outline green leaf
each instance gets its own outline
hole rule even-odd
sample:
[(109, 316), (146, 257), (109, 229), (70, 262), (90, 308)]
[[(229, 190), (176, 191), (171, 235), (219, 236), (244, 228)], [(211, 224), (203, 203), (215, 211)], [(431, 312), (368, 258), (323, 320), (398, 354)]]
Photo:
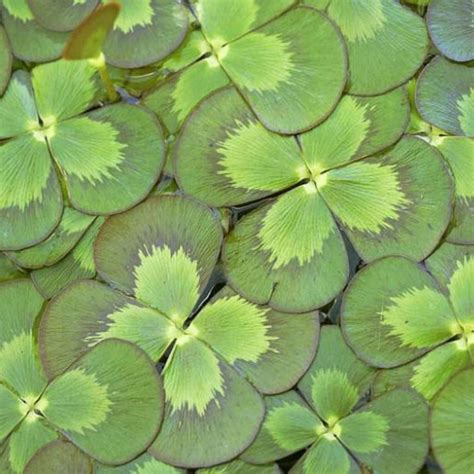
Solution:
[(44, 241), (32, 247), (14, 252), (7, 252), (7, 254), (15, 263), (24, 268), (38, 268), (52, 265), (64, 257), (77, 243), (84, 233), (94, 220), (94, 216), (86, 215), (79, 212), (71, 208), (66, 207), (60, 222), (58, 226), (52, 234)]
[(474, 410), (474, 404), (472, 396), (474, 388), (474, 369), (468, 369), (455, 376), (444, 388), (434, 402), (431, 414), (431, 422), (430, 427), (433, 451), (436, 458), (444, 471), (451, 474), (461, 474), (468, 472), (474, 461), (474, 456), (472, 450), (472, 433), (474, 429), (474, 421), (471, 415)]
[(441, 51), (444, 56), (455, 61), (469, 61), (474, 59), (474, 29), (472, 21), (472, 15), (473, 5), (472, 0), (438, 0), (430, 3), (426, 17), (427, 24), (431, 38), (436, 47)]
[(329, 426), (333, 426), (337, 421), (349, 414), (361, 397), (356, 387), (352, 384), (345, 373), (336, 369), (319, 369), (313, 374), (312, 381), (311, 400), (318, 414)]
[(229, 363), (241, 373), (263, 394), (279, 393), (292, 387), (303, 374), (313, 359), (319, 333), (319, 327), (316, 315), (311, 313), (290, 315), (274, 311), (267, 307), (257, 306), (242, 298), (226, 286), (205, 305), (190, 325), (189, 330), (207, 343)]
[(79, 474), (85, 474), (91, 472), (91, 460), (83, 453), (72, 444), (62, 440), (56, 440), (49, 443), (38, 450), (25, 467), (24, 474), (42, 474), (46, 472), (49, 474), (62, 474), (66, 465), (70, 473)]
[(12, 280), (24, 276), (23, 272), (11, 261), (3, 254), (0, 253), (0, 282)]
[(450, 242), (458, 244), (474, 244), (474, 192), (471, 185), (471, 179), (474, 174), (474, 167), (473, 160), (469, 159), (474, 155), (474, 141), (466, 137), (442, 137), (436, 141), (436, 146), (443, 154), (449, 164), (454, 176), (455, 184), (455, 195), (456, 201), (452, 226), (446, 239)]
[(332, 170), (321, 176), (319, 186), (321, 194), (340, 221), (357, 252), (366, 262), (388, 255), (399, 255), (418, 260), (425, 258), (438, 243), (451, 218), (453, 184), (442, 158), (435, 149), (419, 138), (403, 138), (389, 153), (372, 157)]
[(394, 367), (414, 359), (436, 345), (449, 339), (459, 331), (459, 327), (447, 299), (438, 289), (435, 281), (415, 263), (399, 257), (389, 257), (373, 263), (355, 276), (345, 294), (342, 311), (342, 327), (348, 342), (357, 355), (372, 365), (380, 367)]
[(164, 58), (181, 44), (188, 29), (188, 13), (184, 5), (173, 0), (145, 0), (138, 4), (129, 0), (104, 0), (105, 5), (111, 2), (119, 4), (121, 8), (113, 30), (108, 36), (103, 49), (108, 63), (121, 68), (135, 68), (156, 62)]
[(468, 66), (451, 62), (438, 55), (423, 70), (417, 82), (416, 97), (416, 105), (423, 119), (429, 123), (453, 135), (464, 135), (474, 137), (474, 126), (473, 122), (474, 112), (474, 70)]
[(2, 95), (6, 88), (8, 84), (12, 67), (12, 55), (9, 42), (3, 26), (0, 26), (0, 96)]
[(32, 271), (30, 275), (35, 285), (43, 296), (48, 299), (54, 296), (71, 283), (78, 280), (92, 278), (95, 276), (96, 270), (93, 256), (94, 244), (98, 233), (104, 223), (104, 219), (99, 217), (93, 223), (87, 230), (78, 242), (76, 246), (62, 259), (52, 266), (40, 268)]
[(0, 146), (0, 219), (4, 222), (0, 239), (0, 248), (7, 250), (15, 250), (34, 245), (47, 238), (58, 224), (62, 211), (62, 195), (55, 171), (49, 155), (47, 144), (43, 138), (38, 139), (33, 135), (22, 135)]
[(418, 69), (422, 65), (428, 49), (428, 37), (423, 20), (415, 13), (396, 2), (380, 0), (355, 0), (342, 2), (335, 0), (331, 0), (327, 8), (327, 14), (339, 26), (346, 41), (350, 68), (350, 73), (349, 93), (360, 95), (374, 95), (383, 93), (407, 81)]
[(4, 450), (0, 454), (0, 466), (5, 469), (7, 473), (24, 474), (26, 465), (36, 452), (49, 443), (57, 438), (57, 434), (43, 423), (34, 413), (30, 413), (21, 424), (9, 437), (4, 446)]
[(16, 136), (28, 131), (37, 129), (40, 125), (33, 93), (30, 77), (25, 71), (19, 70), (14, 72), (9, 83), (4, 95), (0, 99), (0, 139), (7, 138)]
[(124, 465), (111, 467), (112, 466), (101, 465), (96, 463), (94, 469), (94, 473), (99, 474), (178, 474), (186, 474), (185, 470), (170, 466), (159, 461), (147, 453), (145, 453), (134, 460)]
[(224, 266), (230, 285), (250, 300), (260, 304), (266, 304), (277, 310), (291, 312), (303, 312), (322, 306), (333, 299), (346, 283), (348, 272), (348, 264), (346, 250), (338, 229), (329, 211), (312, 182), (298, 187), (282, 195), (244, 216), (227, 236), (223, 251)]
[(20, 279), (0, 284), (0, 313), (2, 317), (2, 330), (0, 334), (0, 383), (5, 383), (7, 387), (12, 388), (18, 396), (22, 397), (28, 402), (34, 401), (42, 392), (46, 384), (42, 369), (36, 356), (33, 335), (35, 320), (42, 307), (44, 300), (34, 287), (30, 280)]
[(262, 198), (298, 183), (303, 178), (304, 163), (299, 157), (299, 152), (296, 140), (270, 133), (259, 123), (243, 100), (233, 88), (226, 88), (210, 96), (194, 111), (186, 122), (176, 147), (174, 156), (177, 181), (184, 191), (211, 205), (218, 206), (240, 204)]
[(18, 424), (22, 419), (24, 415), (21, 409), (21, 402), (18, 397), (2, 384), (0, 384), (0, 442), (2, 442)]
[(79, 359), (64, 373), (51, 382), (44, 393), (37, 407), (49, 421), (59, 428), (66, 436), (85, 452), (101, 462), (112, 464), (120, 464), (131, 460), (144, 450), (156, 435), (162, 416), (163, 407), (162, 384), (153, 364), (143, 351), (131, 344), (117, 339), (111, 339), (100, 343)]
[(200, 469), (196, 471), (199, 474), (240, 474), (245, 472), (247, 474), (280, 474), (281, 472), (277, 464), (260, 465), (258, 466), (246, 463), (238, 459), (228, 463), (206, 469)]
[[(120, 11), (120, 6), (115, 2), (110, 4), (102, 5), (96, 9), (80, 23), (71, 35), (63, 53), (63, 58), (72, 60), (89, 59), (95, 60), (101, 56), (104, 43), (108, 35), (112, 29), (115, 21)], [(93, 0), (89, 3), (95, 4), (97, 0)]]
[[(303, 131), (314, 126), (324, 120), (333, 109), (339, 99), (346, 80), (346, 59), (344, 46), (338, 33), (330, 22), (316, 10), (304, 8), (295, 8), (262, 27), (218, 49), (216, 55), (218, 61), (249, 103), (257, 116), (266, 128), (277, 132), (290, 134)], [(312, 90), (321, 91), (316, 96)]]
[[(186, 318), (191, 310), (197, 302), (197, 295), (203, 291), (214, 267), (220, 250), (222, 232), (219, 224), (209, 209), (190, 200), (174, 196), (163, 196), (152, 198), (128, 212), (108, 220), (97, 241), (95, 257), (98, 270), (103, 279), (129, 294), (153, 297), (153, 301), (149, 300), (143, 302), (153, 305), (171, 319), (173, 315), (167, 311), (178, 311), (178, 319)], [(160, 275), (165, 275), (168, 270), (182, 278), (185, 274), (176, 264), (180, 259), (188, 265), (185, 269), (196, 268), (199, 280), (198, 291), (187, 295), (185, 301), (179, 301), (180, 308), (176, 307), (177, 302), (171, 300), (167, 293), (174, 287), (173, 294), (182, 295), (180, 288), (180, 281), (169, 280), (169, 291), (159, 279)], [(156, 267), (147, 274), (143, 273), (144, 281), (153, 286), (154, 296), (144, 288), (138, 289), (141, 261), (140, 254), (145, 262), (151, 253), (163, 258), (150, 257), (156, 261), (166, 265), (162, 268)], [(186, 291), (194, 288), (196, 276), (186, 275), (188, 283)]]
[[(54, 136), (49, 139), (52, 154), (64, 176), (70, 199), (74, 207), (88, 213), (109, 214), (126, 210), (141, 201), (150, 191), (162, 169), (164, 158), (164, 147), (161, 129), (157, 121), (146, 111), (138, 107), (122, 104), (117, 104), (93, 111), (81, 117), (57, 124)], [(83, 160), (84, 155), (89, 157), (88, 161)]]
[(56, 132), (55, 126), (58, 122), (75, 116), (87, 110), (94, 102), (98, 89), (96, 70), (88, 61), (67, 61), (62, 60), (40, 65), (33, 69), (32, 80), (38, 111), (44, 126), (48, 128), (50, 138), (54, 137)]
[[(428, 407), (422, 398), (413, 391), (401, 390), (393, 390), (367, 404), (346, 419), (341, 422), (341, 439), (344, 444), (344, 423), (347, 422), (346, 431), (348, 446), (357, 459), (375, 472), (391, 472), (394, 468), (400, 472), (418, 472), (425, 460), (428, 450)], [(361, 425), (361, 420), (367, 422)], [(380, 443), (376, 449), (375, 443)], [(358, 420), (354, 421), (356, 416)]]
[[(368, 391), (374, 375), (374, 370), (360, 361), (346, 344), (338, 327), (324, 324), (321, 331), (317, 354), (310, 368), (298, 384), (299, 389), (309, 403), (317, 403), (321, 406), (321, 399), (325, 403), (324, 412), (336, 411), (336, 415), (342, 416), (350, 410), (355, 402)], [(328, 392), (324, 379), (338, 390), (338, 396), (332, 399), (323, 398)], [(313, 392), (317, 395), (317, 399), (313, 401)], [(318, 380), (322, 381), (323, 385), (317, 385)], [(314, 408), (319, 409), (314, 404)]]
[(54, 31), (44, 28), (36, 22), (26, 0), (3, 0), (2, 21), (10, 43), (12, 51), (15, 57), (24, 61), (38, 63), (50, 61), (54, 60), (60, 57), (68, 37), (68, 33)]
[(474, 255), (457, 261), (457, 265), (453, 273), (447, 286), (449, 293), (450, 300), (458, 321), (466, 333), (470, 332), (474, 332), (474, 295), (472, 289), (474, 282)]

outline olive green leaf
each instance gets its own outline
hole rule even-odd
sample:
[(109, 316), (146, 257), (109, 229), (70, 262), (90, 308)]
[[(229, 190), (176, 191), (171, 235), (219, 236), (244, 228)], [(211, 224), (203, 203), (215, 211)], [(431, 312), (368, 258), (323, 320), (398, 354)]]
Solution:
[[(450, 219), (452, 184), (446, 165), (435, 149), (421, 140), (407, 137), (386, 153), (369, 157), (396, 141), (406, 127), (409, 115), (408, 101), (403, 90), (398, 89), (383, 96), (365, 98), (345, 96), (330, 117), (319, 126), (295, 139), (270, 133), (256, 119), (247, 105), (233, 88), (224, 88), (203, 101), (185, 122), (174, 151), (174, 162), (177, 182), (183, 191), (212, 206), (240, 205), (270, 197), (274, 197), (241, 218), (227, 237), (223, 253), (223, 260), (229, 283), (246, 298), (282, 311), (307, 311), (330, 302), (346, 283), (348, 267), (346, 252), (333, 213), (347, 234), (358, 253), (367, 261), (384, 255), (402, 254), (419, 260), (427, 256), (438, 242)], [(424, 235), (422, 240), (413, 235)]]
[(10, 280), (24, 276), (24, 273), (8, 258), (4, 254), (0, 253), (0, 282), (2, 282)]
[(158, 460), (149, 454), (145, 453), (132, 461), (128, 463), (118, 466), (107, 466), (96, 463), (94, 469), (94, 474), (187, 474), (185, 470), (168, 465)]
[(472, 139), (465, 137), (440, 137), (433, 142), (441, 152), (449, 164), (453, 174), (455, 182), (455, 197), (456, 199), (453, 219), (450, 232), (446, 237), (447, 241), (458, 244), (474, 244), (474, 192), (472, 184), (474, 177), (474, 143)]
[(238, 459), (229, 463), (205, 469), (201, 469), (197, 470), (197, 474), (269, 474), (281, 474), (281, 471), (277, 464), (260, 465), (256, 465), (248, 464)]
[(133, 2), (129, 0), (102, 0), (102, 4), (117, 3), (121, 8), (113, 29), (108, 36), (104, 46), (104, 52), (107, 62), (115, 66), (125, 68), (137, 68), (161, 60), (178, 47), (183, 40), (188, 28), (188, 12), (183, 4), (174, 0), (141, 0)]
[(128, 212), (108, 219), (96, 240), (95, 257), (98, 273), (112, 288), (97, 282), (78, 282), (65, 290), (50, 303), (41, 322), (39, 336), (42, 362), (49, 377), (62, 372), (75, 359), (96, 344), (111, 338), (120, 338), (136, 343), (155, 361), (165, 361), (163, 372), (166, 401), (166, 416), (160, 433), (150, 449), (157, 458), (174, 466), (199, 467), (225, 462), (239, 454), (253, 440), (263, 415), (263, 404), (258, 393), (279, 393), (293, 386), (311, 363), (318, 337), (318, 322), (315, 314), (286, 315), (249, 302), (229, 288), (224, 288), (204, 304), (203, 299), (209, 290), (208, 284), (221, 248), (222, 232), (218, 218), (209, 209), (183, 197), (165, 195), (150, 199)]
[(71, 249), (76, 245), (86, 231), (96, 219), (95, 217), (81, 213), (72, 208), (65, 207), (60, 223), (53, 233), (44, 241), (32, 247), (14, 252), (6, 252), (7, 256), (20, 267), (32, 269), (51, 266), (66, 256)]
[(30, 7), (30, 2), (27, 0), (3, 0), (2, 17), (2, 21), (10, 43), (12, 51), (15, 57), (22, 60), (35, 63), (50, 61), (59, 58), (68, 38), (68, 32), (54, 31), (45, 28), (37, 22)]
[(192, 64), (173, 75), (158, 87), (156, 91), (148, 96), (147, 101), (151, 102), (173, 134), (199, 101), (218, 89), (231, 83), (239, 90), (263, 125), (270, 130), (288, 134), (302, 131), (312, 127), (324, 120), (334, 108), (340, 97), (346, 81), (346, 57), (344, 43), (339, 33), (325, 16), (313, 9), (305, 7), (296, 7), (286, 11), (293, 1), (266, 2), (259, 0), (247, 0), (232, 7), (239, 10), (239, 15), (231, 15), (228, 3), (211, 0), (200, 0), (195, 3), (196, 15), (202, 26), (203, 39), (199, 44), (200, 57)]
[(474, 70), (468, 66), (451, 62), (438, 55), (423, 70), (417, 82), (416, 103), (418, 110), (425, 121), (450, 134), (474, 137)]
[(8, 83), (10, 76), (12, 65), (12, 56), (8, 38), (3, 27), (0, 24), (0, 96), (2, 95)]
[(30, 9), (35, 21), (44, 28), (48, 30), (64, 32), (73, 30), (94, 10), (98, 3), (98, 0), (27, 0)]
[(360, 469), (354, 459), (377, 472), (397, 472), (395, 468), (408, 473), (416, 473), (424, 460), (428, 447), (427, 438), (428, 412), (426, 404), (414, 391), (393, 390), (367, 403), (364, 398), (375, 372), (359, 360), (346, 345), (339, 329), (335, 326), (322, 326), (321, 339), (315, 361), (297, 386), (304, 399), (294, 391), (265, 398), (266, 415), (261, 429), (254, 443), (241, 456), (242, 460), (258, 463), (275, 461), (307, 447), (308, 449), (290, 472), (310, 474), (317, 472), (360, 473)]
[(110, 214), (128, 209), (144, 198), (151, 189), (161, 171), (164, 155), (164, 145), (159, 124), (151, 114), (140, 107), (124, 104), (115, 104), (86, 112), (97, 103), (97, 71), (86, 61), (58, 61), (33, 68), (32, 77), (22, 71), (15, 73), (4, 96), (0, 100), (0, 118), (7, 118), (0, 123), (0, 137), (9, 139), (0, 146), (0, 217), (8, 223), (0, 239), (0, 248), (14, 250), (32, 246), (46, 239), (57, 225), (62, 212), (62, 194), (58, 180), (63, 181), (73, 208), (89, 214)]
[[(428, 261), (433, 259), (446, 280), (436, 280), (437, 276), (434, 272), (434, 278), (421, 267), (411, 261), (397, 257), (386, 258), (373, 263), (357, 274), (345, 294), (342, 313), (342, 326), (348, 342), (359, 357), (374, 366), (388, 368), (401, 367), (386, 375), (379, 383), (388, 386), (411, 386), (428, 399), (432, 398), (453, 374), (470, 365), (474, 356), (474, 331), (472, 287), (474, 283), (474, 260), (472, 249), (468, 252), (450, 252), (450, 267), (437, 261), (437, 252), (445, 252), (445, 243)], [(410, 363), (405, 369), (402, 364)]]
[(8, 472), (23, 473), (25, 466), (38, 449), (57, 438), (60, 432), (84, 451), (100, 461), (112, 464), (120, 464), (133, 458), (147, 447), (155, 437), (162, 417), (163, 401), (162, 384), (151, 361), (141, 349), (127, 342), (111, 339), (99, 344), (76, 361), (64, 372), (48, 379), (39, 360), (33, 328), (44, 301), (29, 280), (23, 279), (0, 284), (0, 309), (2, 328), (0, 343), (0, 397), (2, 401), (0, 412), (0, 466)]
[(433, 402), (430, 420), (430, 428), (433, 452), (443, 471), (449, 474), (460, 474), (468, 472), (474, 460), (472, 449), (472, 433), (474, 429), (474, 421), (472, 415), (474, 408), (472, 396), (474, 388), (474, 368), (463, 371), (454, 376), (446, 385)]
[(305, 3), (325, 10), (329, 17), (337, 24), (346, 40), (350, 70), (349, 93), (360, 95), (375, 95), (383, 93), (407, 81), (417, 70), (421, 66), (428, 51), (428, 36), (423, 19), (409, 9), (400, 5), (398, 1), (370, 0), (347, 0), (343, 1), (335, 0), (305, 0)]
[(89, 474), (92, 468), (91, 463), (91, 459), (72, 444), (62, 440), (54, 440), (39, 449), (26, 465), (24, 471), (25, 474), (43, 474), (47, 472), (49, 474), (63, 474), (66, 465), (69, 472), (76, 474)]
[[(93, 278), (96, 273), (95, 264), (93, 258), (93, 248), (95, 240), (100, 229), (104, 222), (102, 217), (93, 218), (93, 222), (89, 225), (87, 230), (82, 233), (76, 245), (61, 259), (54, 264), (33, 270), (30, 274), (32, 280), (39, 291), (45, 298), (49, 299), (73, 282), (79, 280)], [(35, 247), (30, 250), (34, 251)]]
[(437, 48), (447, 57), (455, 61), (469, 61), (474, 59), (474, 24), (472, 20), (474, 5), (472, 0), (433, 0), (428, 7), (426, 19), (430, 36)]

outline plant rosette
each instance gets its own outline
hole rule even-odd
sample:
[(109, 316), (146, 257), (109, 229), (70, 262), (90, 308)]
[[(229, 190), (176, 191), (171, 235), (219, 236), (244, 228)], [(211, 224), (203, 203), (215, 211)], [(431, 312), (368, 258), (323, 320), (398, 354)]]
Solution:
[(451, 218), (453, 185), (449, 171), (440, 153), (421, 139), (406, 136), (392, 147), (406, 128), (409, 117), (409, 106), (405, 91), (401, 88), (377, 97), (345, 96), (328, 119), (316, 128), (296, 137), (287, 137), (271, 133), (262, 126), (235, 89), (229, 87), (216, 92), (197, 107), (184, 124), (174, 150), (175, 178), (184, 192), (212, 206), (237, 206), (251, 203), (257, 208), (242, 217), (226, 237), (222, 258), (229, 284), (243, 296), (254, 302), (287, 312), (309, 311), (330, 302), (344, 287), (348, 278), (347, 252), (338, 227), (344, 230), (358, 253), (366, 262), (394, 253), (418, 260), (425, 258), (438, 243)]
[(24, 71), (15, 71), (4, 95), (0, 100), (0, 139), (5, 139), (0, 144), (0, 218), (4, 224), (0, 236), (0, 248), (4, 250), (17, 250), (34, 245), (46, 239), (57, 226), (63, 212), (63, 187), (73, 208), (88, 214), (110, 214), (124, 211), (141, 201), (153, 187), (162, 169), (164, 158), (164, 146), (160, 124), (151, 113), (140, 107), (119, 103), (97, 108), (99, 89), (96, 69), (86, 61), (58, 61), (35, 67), (30, 75)]
[(50, 377), (46, 374), (38, 356), (35, 329), (44, 301), (29, 279), (22, 279), (0, 284), (0, 309), (2, 330), (0, 334), (0, 471), (22, 474), (26, 465), (36, 452), (52, 441), (64, 437), (76, 445), (81, 451), (102, 462), (110, 464), (119, 464), (129, 461), (145, 450), (156, 436), (163, 416), (164, 400), (162, 382), (148, 356), (138, 347), (128, 342), (112, 339), (99, 344), (70, 364), (65, 370)]
[(379, 374), (375, 387), (376, 394), (397, 386), (414, 388), (430, 401), (452, 376), (461, 370), (474, 364), (474, 304), (472, 289), (474, 285), (474, 258), (473, 247), (445, 243), (427, 259), (424, 266), (400, 257), (389, 257), (370, 264), (355, 276), (344, 295), (341, 322), (347, 342), (359, 357), (370, 365), (386, 369)]
[(319, 331), (317, 313), (287, 315), (249, 302), (225, 286), (209, 299), (209, 282), (221, 249), (223, 234), (218, 214), (188, 198), (167, 195), (151, 198), (128, 212), (109, 218), (100, 231), (95, 244), (95, 261), (98, 274), (108, 285), (96, 281), (80, 282), (70, 286), (51, 301), (46, 310), (39, 329), (40, 354), (47, 374), (53, 376), (90, 348), (110, 338), (117, 338), (136, 343), (156, 362), (164, 365), (163, 373), (166, 404), (163, 425), (149, 452), (162, 462), (181, 467), (204, 467), (226, 462), (235, 457), (251, 443), (262, 421), (264, 408), (260, 393), (279, 393), (292, 387), (304, 373), (314, 357)]
[(366, 467), (375, 472), (392, 473), (402, 472), (409, 474), (417, 472), (423, 463), (428, 450), (428, 410), (426, 402), (413, 390), (396, 389), (370, 401), (365, 398), (375, 371), (359, 360), (345, 343), (338, 326), (323, 326), (316, 358), (308, 371), (298, 384), (299, 392), (290, 391), (283, 394), (266, 397), (266, 417), (254, 444), (240, 456), (244, 461), (255, 463), (269, 462), (280, 459), (306, 448), (304, 453), (290, 471), (291, 474), (297, 473), (312, 474), (322, 472), (349, 474), (366, 472)]
[(233, 84), (248, 103), (263, 125), (273, 131), (288, 134), (304, 131), (323, 121), (332, 111), (341, 97), (347, 78), (347, 61), (345, 44), (341, 34), (331, 21), (320, 11), (306, 6), (294, 6), (295, 0), (241, 0), (237, 2), (227, 2), (212, 0), (198, 0), (190, 3), (202, 31), (190, 35), (185, 42), (186, 47), (176, 53), (174, 60), (168, 59), (163, 65), (163, 70), (178, 71), (159, 85), (156, 91), (148, 96), (145, 103), (156, 112), (170, 133), (175, 133), (183, 121), (198, 102), (213, 92), (229, 84)]

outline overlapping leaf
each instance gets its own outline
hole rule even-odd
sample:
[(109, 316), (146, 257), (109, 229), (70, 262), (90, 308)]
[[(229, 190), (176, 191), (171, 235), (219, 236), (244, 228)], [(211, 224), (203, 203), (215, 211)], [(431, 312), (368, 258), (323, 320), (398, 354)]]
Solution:
[(428, 399), (432, 398), (453, 374), (471, 365), (474, 351), (474, 331), (472, 287), (474, 283), (474, 259), (471, 247), (444, 244), (427, 261), (428, 268), (432, 269), (431, 275), (418, 265), (408, 260), (397, 257), (386, 258), (373, 263), (356, 275), (345, 295), (342, 313), (342, 325), (349, 344), (360, 357), (372, 365), (386, 368), (403, 366), (388, 372), (379, 382), (379, 391), (384, 386), (411, 386)]
[(166, 414), (160, 433), (150, 449), (153, 455), (167, 463), (180, 466), (205, 466), (227, 461), (245, 449), (254, 437), (263, 416), (263, 404), (257, 390), (263, 393), (277, 393), (293, 386), (312, 360), (318, 335), (318, 325), (314, 314), (286, 315), (249, 302), (228, 288), (224, 288), (202, 307), (200, 302), (203, 297), (221, 247), (222, 235), (219, 222), (208, 209), (182, 197), (164, 196), (151, 199), (127, 213), (109, 219), (100, 233), (96, 245), (95, 258), (99, 275), (113, 287), (94, 282), (81, 282), (68, 288), (51, 303), (41, 323), (40, 334), (41, 357), (49, 377), (62, 372), (73, 360), (99, 342), (111, 338), (120, 338), (136, 343), (156, 361), (168, 355), (163, 372), (166, 397)]
[(421, 260), (432, 250), (447, 226), (451, 212), (451, 182), (447, 169), (436, 150), (418, 139), (404, 138), (390, 152), (366, 158), (391, 144), (399, 138), (408, 121), (408, 104), (403, 90), (398, 89), (386, 95), (368, 98), (344, 96), (334, 112), (324, 123), (299, 137), (299, 143), (293, 138), (269, 133), (258, 121), (234, 89), (227, 87), (202, 102), (185, 123), (174, 151), (176, 178), (182, 190), (213, 206), (239, 205), (273, 196), (277, 196), (243, 217), (228, 236), (224, 248), (223, 259), (230, 284), (248, 299), (285, 311), (306, 311), (331, 301), (347, 282), (347, 256), (334, 215), (361, 256), (368, 261), (384, 255), (400, 254)]
[(368, 403), (361, 401), (375, 372), (360, 362), (345, 344), (339, 329), (333, 326), (323, 326), (317, 355), (309, 370), (298, 385), (303, 398), (294, 391), (266, 398), (266, 417), (254, 444), (241, 456), (244, 460), (260, 463), (276, 460), (307, 447), (307, 451), (289, 472), (312, 474), (318, 472), (358, 473), (362, 470), (355, 460), (377, 472), (397, 472), (416, 473), (423, 461), (428, 447), (426, 435), (428, 421), (426, 404), (412, 391), (394, 390)]
[(29, 280), (21, 280), (0, 284), (0, 308), (2, 328), (0, 343), (0, 397), (2, 401), (0, 408), (0, 466), (3, 472), (23, 473), (26, 465), (39, 449), (56, 439), (60, 432), (92, 457), (109, 464), (120, 464), (133, 458), (145, 449), (155, 437), (161, 420), (163, 407), (162, 384), (151, 362), (144, 352), (132, 344), (114, 339), (102, 342), (73, 363), (66, 371), (48, 379), (38, 358), (33, 328), (44, 301)]
[(85, 61), (69, 62), (59, 61), (36, 67), (31, 76), (21, 70), (15, 73), (4, 96), (0, 100), (0, 137), (8, 139), (0, 148), (0, 216), (6, 224), (0, 239), (0, 248), (16, 250), (34, 245), (49, 236), (58, 223), (63, 210), (60, 182), (64, 181), (70, 201), (76, 209), (92, 214), (111, 214), (129, 208), (144, 198), (156, 181), (163, 163), (164, 148), (159, 124), (148, 112), (141, 108), (123, 104), (115, 104), (85, 113), (97, 100), (96, 70)]

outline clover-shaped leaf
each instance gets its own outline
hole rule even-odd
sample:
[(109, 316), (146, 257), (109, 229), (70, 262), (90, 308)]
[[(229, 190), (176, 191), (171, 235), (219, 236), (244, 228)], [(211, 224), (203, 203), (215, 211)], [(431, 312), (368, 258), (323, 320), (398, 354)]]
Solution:
[(63, 209), (60, 181), (64, 180), (69, 198), (73, 207), (84, 212), (94, 214), (109, 214), (125, 210), (142, 200), (154, 184), (162, 168), (164, 149), (160, 126), (150, 113), (139, 107), (123, 104), (116, 104), (86, 112), (96, 102), (97, 92), (96, 70), (85, 61), (59, 61), (35, 67), (32, 74), (32, 83), (27, 72), (19, 71), (13, 75), (8, 88), (0, 102), (0, 137), (10, 139), (0, 146), (0, 216), (7, 224), (0, 237), (0, 248), (15, 250), (33, 245), (45, 239), (57, 225)]
[(472, 21), (472, 12), (474, 7), (472, 0), (432, 0), (428, 8), (426, 18), (430, 36), (436, 46), (445, 56), (455, 61), (469, 61), (474, 59), (474, 29)]
[(110, 0), (101, 0), (105, 4), (112, 2), (120, 4), (121, 9), (113, 30), (109, 35), (104, 46), (104, 52), (107, 62), (115, 66), (129, 68), (137, 68), (161, 60), (180, 45), (183, 40), (188, 28), (188, 13), (182, 2), (173, 0)]
[(159, 461), (148, 453), (146, 453), (126, 464), (119, 466), (109, 466), (98, 464), (94, 465), (94, 474), (187, 474), (186, 470), (171, 466)]
[(429, 446), (425, 437), (428, 422), (427, 406), (414, 391), (394, 390), (367, 403), (363, 398), (374, 375), (374, 370), (364, 365), (345, 344), (339, 329), (334, 326), (323, 326), (317, 355), (311, 367), (298, 385), (301, 395), (294, 391), (266, 398), (266, 417), (254, 444), (241, 455), (242, 459), (256, 463), (267, 462), (281, 458), (305, 448), (309, 449), (289, 472), (313, 474), (317, 472), (361, 473), (358, 462), (377, 472), (393, 472), (416, 473), (423, 461)]
[(36, 353), (36, 344), (33, 328), (44, 301), (29, 280), (22, 279), (0, 285), (0, 309), (2, 329), (0, 337), (0, 464), (6, 472), (22, 473), (25, 465), (38, 449), (57, 438), (60, 432), (87, 454), (105, 463), (120, 464), (134, 458), (149, 445), (156, 435), (162, 416), (163, 405), (162, 384), (152, 363), (143, 351), (129, 342), (112, 339), (102, 342), (73, 362), (64, 373), (58, 373), (53, 377), (47, 377)]
[(238, 16), (229, 11), (229, 3), (212, 0), (200, 0), (195, 3), (196, 14), (201, 24), (204, 38), (202, 50), (211, 49), (212, 54), (205, 54), (196, 62), (168, 80), (156, 92), (158, 97), (148, 100), (165, 105), (159, 115), (165, 114), (164, 122), (182, 122), (199, 101), (213, 91), (231, 82), (235, 85), (265, 127), (283, 133), (295, 133), (312, 127), (326, 118), (338, 102), (346, 81), (346, 59), (344, 43), (337, 30), (327, 18), (316, 10), (306, 7), (293, 8), (285, 12), (292, 2), (285, 1), (269, 2), (262, 0), (247, 0), (233, 4), (231, 10), (239, 10)]
[(198, 474), (268, 474), (280, 474), (282, 472), (276, 463), (264, 465), (253, 465), (242, 461), (238, 459), (228, 463), (204, 469), (200, 469), (195, 472)]
[(472, 248), (445, 244), (426, 261), (432, 275), (415, 263), (403, 258), (395, 257), (385, 258), (371, 264), (356, 275), (345, 294), (342, 312), (342, 326), (348, 342), (356, 353), (365, 361), (377, 367), (388, 368), (401, 367), (387, 372), (378, 383), (382, 386), (409, 386), (417, 390), (428, 399), (432, 398), (453, 374), (470, 365), (474, 348), (474, 301), (472, 297), (472, 287), (474, 283), (474, 259)]
[(422, 64), (428, 49), (428, 37), (423, 19), (407, 8), (400, 5), (398, 1), (372, 0), (305, 0), (306, 4), (325, 10), (329, 17), (339, 26), (346, 41), (347, 46), (350, 72), (349, 92), (353, 94), (368, 95), (375, 95), (383, 93), (407, 81), (417, 70)]
[(416, 97), (416, 103), (419, 113), (425, 121), (452, 135), (465, 135), (474, 138), (474, 69), (465, 65), (453, 63), (438, 55), (424, 68), (417, 82)]
[(366, 261), (394, 253), (422, 259), (434, 248), (450, 219), (452, 183), (444, 162), (434, 148), (416, 138), (406, 138), (382, 155), (368, 157), (396, 141), (406, 126), (409, 112), (405, 92), (399, 89), (383, 96), (364, 98), (349, 96), (343, 98), (332, 115), (321, 125), (295, 139), (270, 133), (258, 122), (248, 107), (234, 89), (226, 87), (201, 103), (185, 123), (174, 150), (176, 178), (183, 191), (213, 206), (239, 205), (278, 195), (243, 217), (227, 237), (223, 253), (224, 266), (231, 286), (251, 300), (284, 311), (306, 311), (331, 301), (344, 286), (347, 279), (347, 255), (333, 213), (359, 253)]
[(160, 196), (149, 200), (126, 213), (108, 219), (96, 240), (95, 257), (98, 273), (112, 288), (97, 282), (80, 282), (68, 288), (50, 303), (41, 324), (39, 337), (42, 361), (49, 376), (62, 372), (73, 360), (99, 342), (111, 338), (119, 338), (134, 342), (147, 352), (153, 360), (166, 362), (163, 370), (166, 398), (166, 415), (160, 433), (150, 450), (157, 458), (175, 466), (200, 467), (228, 461), (248, 446), (259, 427), (263, 414), (263, 404), (258, 393), (276, 393), (290, 388), (301, 377), (313, 358), (318, 334), (318, 324), (315, 314), (287, 315), (250, 303), (228, 288), (224, 288), (204, 304), (203, 299), (208, 291), (207, 286), (221, 248), (222, 234), (219, 221), (210, 210), (186, 198), (174, 196)]
[(66, 32), (48, 30), (42, 26), (36, 21), (29, 4), (27, 0), (3, 0), (2, 19), (14, 56), (22, 60), (32, 62), (44, 62), (53, 60), (59, 58), (68, 38), (68, 33)]
[(472, 434), (474, 430), (474, 419), (472, 415), (474, 408), (472, 395), (474, 391), (474, 369), (470, 368), (459, 373), (452, 378), (441, 391), (433, 403), (430, 420), (430, 428), (433, 452), (437, 460), (445, 472), (451, 474), (463, 474), (469, 471), (474, 462), (474, 454), (472, 448)]
[(10, 47), (8, 39), (5, 32), (4, 28), (0, 24), (0, 96), (2, 95), (8, 83), (10, 76), (12, 65), (12, 56)]

